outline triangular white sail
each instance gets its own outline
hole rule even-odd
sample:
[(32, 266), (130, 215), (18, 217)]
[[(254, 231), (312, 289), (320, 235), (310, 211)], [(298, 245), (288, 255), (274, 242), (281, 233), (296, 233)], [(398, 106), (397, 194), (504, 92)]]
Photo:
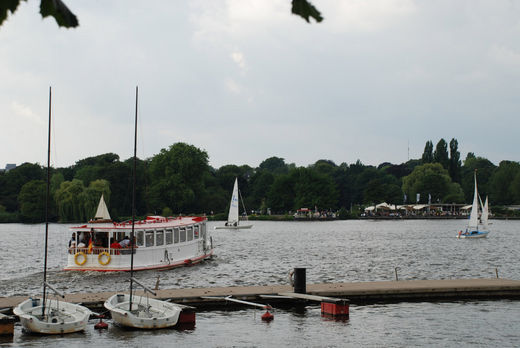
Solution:
[(111, 220), (110, 213), (109, 215), (108, 209), (104, 200), (103, 194), (102, 193), (97, 209), (94, 219), (95, 220)]
[(486, 195), (486, 199), (482, 209), (481, 221), (483, 226), (485, 230), (488, 230), (489, 209), (488, 204), (488, 198)]
[[(488, 223), (488, 218), (489, 212), (488, 205), (488, 201), (487, 196), (485, 204), (483, 204), (478, 192), (476, 176), (476, 171), (474, 177), (474, 194), (472, 206), (470, 216), (467, 227), (465, 233), (461, 230), (458, 234), (457, 238), (485, 238), (489, 234)], [(482, 211), (479, 211), (479, 201), (482, 208)]]
[(233, 193), (232, 193), (230, 205), (228, 217), (228, 225), (232, 225), (239, 222), (239, 201), (238, 184), (237, 179), (236, 177), (234, 184)]
[(478, 226), (478, 217), (479, 213), (478, 208), (479, 208), (478, 199), (478, 193), (476, 177), (476, 172), (474, 175), (474, 194), (472, 206), (469, 220), (468, 225), (468, 229), (471, 230), (477, 230)]
[[(238, 181), (236, 177), (235, 180), (232, 194), (230, 204), (227, 222), (226, 222), (225, 226), (215, 226), (215, 229), (248, 229), (252, 227), (252, 224), (240, 224), (239, 211), (239, 201), (240, 193), (238, 187)], [(245, 206), (243, 206), (244, 210), (244, 214), (246, 211)], [(245, 216), (245, 220), (247, 220), (247, 216)]]

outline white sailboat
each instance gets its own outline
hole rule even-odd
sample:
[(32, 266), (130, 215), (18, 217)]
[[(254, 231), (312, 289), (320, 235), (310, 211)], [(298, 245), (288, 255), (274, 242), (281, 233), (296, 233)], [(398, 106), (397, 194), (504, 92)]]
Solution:
[[(52, 94), (50, 88), (49, 93), (49, 115), (47, 179), (46, 201), (45, 216), (46, 221), (45, 228), (45, 246), (44, 263), (43, 286), (43, 294), (42, 298), (30, 298), (22, 302), (13, 309), (13, 313), (19, 317), (24, 331), (29, 333), (48, 334), (58, 334), (71, 333), (85, 330), (89, 318), (92, 312), (87, 308), (83, 306), (59, 300), (58, 296), (65, 297), (62, 293), (46, 282), (47, 270), (48, 230), (49, 190), (50, 180), (50, 156), (51, 122), (51, 100)], [(47, 293), (47, 289), (53, 290), (56, 295), (55, 299), (48, 298)]]
[[(172, 327), (178, 323), (179, 317), (182, 311), (182, 307), (176, 304), (149, 298), (147, 294), (157, 295), (154, 291), (139, 282), (133, 277), (134, 265), (135, 216), (135, 199), (136, 163), (137, 133), (137, 111), (138, 89), (136, 86), (135, 136), (134, 143), (133, 188), (132, 191), (132, 218), (130, 238), (131, 242), (130, 275), (130, 287), (129, 294), (116, 294), (107, 299), (104, 304), (105, 308), (110, 311), (112, 319), (116, 324), (120, 326), (138, 329), (156, 329)], [(145, 296), (138, 296), (133, 293), (133, 283), (139, 284), (144, 290)]]
[(99, 222), (112, 222), (107, 206), (104, 199), (104, 195), (102, 194), (95, 214), (93, 220), (92, 218), (91, 222), (101, 223)]
[[(488, 219), (489, 212), (488, 209), (488, 201), (486, 197), (486, 202), (482, 207), (482, 212), (479, 211), (479, 199), (476, 176), (476, 171), (474, 177), (474, 194), (472, 206), (469, 220), (465, 231), (459, 231), (457, 237), (462, 239), (469, 238), (485, 238), (489, 234)], [(480, 219), (479, 216), (480, 212), (481, 214)]]
[[(233, 190), (231, 198), (229, 212), (227, 221), (224, 226), (215, 226), (215, 229), (248, 229), (252, 227), (252, 224), (246, 224), (240, 223), (239, 214), (239, 195), (238, 182), (236, 177), (235, 180)], [(247, 212), (244, 205), (244, 210), (246, 214)], [(246, 216), (246, 222), (247, 220), (247, 215)]]

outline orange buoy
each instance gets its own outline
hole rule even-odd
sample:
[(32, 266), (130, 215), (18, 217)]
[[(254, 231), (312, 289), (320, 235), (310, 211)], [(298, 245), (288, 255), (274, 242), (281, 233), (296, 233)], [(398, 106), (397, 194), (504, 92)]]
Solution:
[(269, 311), (265, 311), (267, 312), (265, 313), (261, 316), (262, 321), (272, 321), (274, 318), (273, 313), (272, 315)]

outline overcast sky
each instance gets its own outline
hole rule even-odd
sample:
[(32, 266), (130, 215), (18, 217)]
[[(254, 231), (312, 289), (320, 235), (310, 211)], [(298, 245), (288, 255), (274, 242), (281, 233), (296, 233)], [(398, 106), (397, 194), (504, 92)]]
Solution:
[(321, 158), (351, 164), (359, 159), (365, 164), (377, 165), (386, 161), (398, 164), (422, 155), (426, 141), (457, 138), (462, 160), (469, 151), (495, 162), (520, 159), (520, 2), (501, 0), (311, 0), (325, 18), (322, 23), (309, 23), (290, 13), (290, 0), (254, 0), (202, 1), (63, 0), (79, 19), (80, 27), (73, 29), (59, 28), (52, 17), (41, 19), (38, 0), (28, 0), (0, 27), (0, 169), (7, 164), (28, 162), (46, 164), (46, 146), (49, 85), (53, 90), (53, 131), (52, 162), (55, 167), (68, 166), (83, 158), (110, 152), (118, 153), (123, 161), (132, 156), (135, 100), (135, 86), (139, 85), (139, 121), (138, 158), (148, 158), (177, 142), (186, 142), (208, 152), (210, 165), (217, 168), (226, 164), (258, 166), (266, 158), (276, 156), (305, 167)]

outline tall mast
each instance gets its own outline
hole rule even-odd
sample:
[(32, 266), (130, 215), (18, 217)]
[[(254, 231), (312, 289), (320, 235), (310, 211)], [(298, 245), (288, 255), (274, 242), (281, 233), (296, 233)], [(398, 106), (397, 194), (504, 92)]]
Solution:
[(47, 163), (47, 181), (46, 190), (45, 213), (45, 237), (44, 260), (44, 266), (43, 285), (42, 308), (42, 316), (45, 316), (46, 295), (47, 264), (48, 246), (48, 217), (49, 203), (50, 181), (50, 159), (51, 137), (51, 110), (52, 94), (52, 90), (49, 86), (49, 105), (48, 128), (48, 140)]
[(133, 274), (134, 252), (134, 241), (135, 219), (136, 211), (135, 207), (136, 203), (136, 162), (137, 140), (137, 128), (138, 106), (138, 86), (136, 86), (136, 96), (135, 113), (134, 136), (134, 146), (133, 169), (133, 175), (132, 182), (133, 180), (132, 189), (132, 218), (131, 243), (131, 259), (130, 282), (130, 299), (129, 310), (132, 311), (132, 300), (133, 278)]

